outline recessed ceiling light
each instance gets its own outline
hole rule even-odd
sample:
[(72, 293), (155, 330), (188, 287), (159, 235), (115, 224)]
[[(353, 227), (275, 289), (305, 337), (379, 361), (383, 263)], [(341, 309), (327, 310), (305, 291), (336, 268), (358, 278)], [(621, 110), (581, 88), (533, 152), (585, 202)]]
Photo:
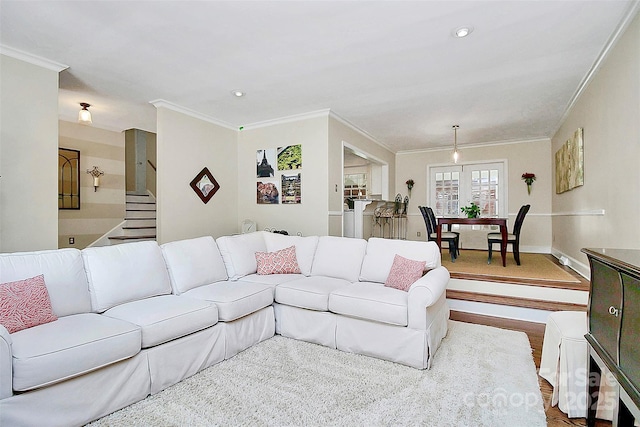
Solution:
[(473, 27), (467, 26), (463, 26), (465, 27), (460, 27), (455, 29), (453, 33), (454, 33), (455, 37), (462, 38), (466, 37), (467, 36), (473, 31)]
[(245, 96), (245, 92), (238, 90), (233, 90), (231, 93), (236, 97), (240, 98), (241, 97)]

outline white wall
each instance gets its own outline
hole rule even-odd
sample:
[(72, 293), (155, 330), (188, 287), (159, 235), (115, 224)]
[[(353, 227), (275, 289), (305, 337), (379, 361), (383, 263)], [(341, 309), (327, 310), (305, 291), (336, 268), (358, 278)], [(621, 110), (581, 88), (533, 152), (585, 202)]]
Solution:
[[(328, 119), (326, 115), (322, 116), (283, 122), (252, 128), (246, 128), (238, 133), (237, 189), (238, 197), (238, 226), (246, 219), (256, 221), (258, 230), (271, 229), (285, 230), (292, 234), (301, 233), (305, 235), (328, 235), (328, 204), (327, 190), (328, 172), (327, 145)], [(301, 204), (275, 204), (271, 205), (257, 204), (256, 193), (256, 185), (259, 180), (256, 171), (256, 151), (298, 144), (302, 145), (301, 192)], [(275, 170), (275, 177), (267, 179), (280, 180), (280, 174)]]
[[(554, 154), (579, 126), (584, 129), (584, 185), (561, 194), (555, 194), (555, 189), (551, 190), (554, 216), (553, 223), (553, 250), (587, 266), (587, 257), (579, 251), (584, 247), (600, 247), (640, 249), (640, 63), (640, 15), (638, 15), (605, 60), (602, 66), (575, 104), (567, 118), (553, 138), (550, 163), (554, 163)], [(590, 215), (589, 212), (604, 210), (604, 215)]]
[[(237, 232), (238, 204), (236, 131), (160, 106), (157, 110), (157, 239), (160, 244), (176, 240), (211, 235), (215, 238)], [(204, 167), (208, 168), (221, 187), (208, 203), (204, 204), (189, 185), (192, 180)]]
[[(462, 147), (460, 164), (467, 162), (490, 162), (496, 160), (506, 160), (508, 177), (508, 210), (509, 218), (508, 227), (511, 232), (518, 209), (525, 204), (530, 204), (531, 208), (524, 222), (521, 237), (521, 251), (549, 252), (551, 247), (551, 195), (553, 180), (550, 158), (550, 140), (536, 140), (534, 141), (467, 148)], [(401, 152), (396, 155), (397, 160), (396, 167), (396, 192), (407, 195), (406, 181), (410, 178), (415, 182), (411, 195), (408, 214), (408, 240), (425, 240), (426, 228), (423, 220), (418, 210), (418, 206), (428, 206), (427, 171), (428, 165), (452, 164), (452, 149), (436, 151), (421, 151)], [(463, 247), (486, 249), (486, 231), (474, 232), (463, 228), (461, 238)], [(533, 185), (531, 194), (527, 194), (527, 188), (520, 176), (526, 172), (535, 173), (537, 178)], [(416, 236), (419, 231), (421, 236)]]
[(35, 65), (4, 55), (0, 55), (0, 91), (2, 95), (0, 108), (0, 252), (6, 252), (54, 249), (58, 248), (58, 202), (57, 198), (58, 164), (58, 74), (60, 69), (56, 70)]

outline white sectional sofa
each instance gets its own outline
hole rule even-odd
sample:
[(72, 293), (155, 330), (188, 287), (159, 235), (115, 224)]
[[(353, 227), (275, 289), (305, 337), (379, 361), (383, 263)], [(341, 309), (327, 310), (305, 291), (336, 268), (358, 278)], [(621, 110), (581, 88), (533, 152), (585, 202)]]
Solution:
[[(364, 240), (347, 238), (285, 236), (275, 233), (259, 232), (214, 238), (209, 236), (158, 245), (154, 242), (140, 242), (107, 247), (0, 254), (0, 283), (14, 282), (43, 274), (53, 311), (58, 320), (10, 333), (0, 324), (0, 426), (81, 425), (140, 400), (276, 334), (348, 351), (373, 356), (423, 369), (428, 368), (442, 338), (446, 335), (449, 312), (444, 296), (450, 273), (440, 265), (440, 253), (435, 243), (377, 239)], [(429, 271), (406, 291), (383, 286), (396, 255), (425, 262)], [(256, 251), (269, 253), (293, 246), (300, 273), (257, 275)]]

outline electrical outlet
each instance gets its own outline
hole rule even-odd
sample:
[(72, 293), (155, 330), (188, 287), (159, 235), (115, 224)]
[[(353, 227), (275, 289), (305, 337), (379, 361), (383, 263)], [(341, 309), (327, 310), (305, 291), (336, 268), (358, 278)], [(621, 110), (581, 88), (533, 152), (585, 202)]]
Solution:
[(419, 230), (417, 233), (417, 237), (421, 237), (421, 233)]
[(71, 245), (75, 244), (75, 238), (73, 237), (69, 237), (69, 244)]

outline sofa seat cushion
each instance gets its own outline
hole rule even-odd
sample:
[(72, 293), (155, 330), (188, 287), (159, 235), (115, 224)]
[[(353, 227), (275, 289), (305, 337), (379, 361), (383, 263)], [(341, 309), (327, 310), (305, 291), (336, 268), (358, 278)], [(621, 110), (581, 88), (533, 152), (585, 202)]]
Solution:
[(238, 281), (230, 281), (218, 282), (193, 289), (185, 293), (184, 296), (197, 299), (204, 300), (215, 303), (218, 308), (218, 317), (220, 321), (232, 321), (258, 311), (263, 308), (273, 304), (273, 290), (271, 286), (257, 283), (246, 282), (243, 280)]
[(331, 294), (329, 298), (329, 310), (334, 313), (395, 325), (404, 326), (408, 326), (408, 293), (400, 290), (384, 286), (378, 283), (366, 282), (352, 284), (351, 286), (335, 290)]
[(351, 283), (345, 280), (336, 278), (320, 276), (312, 276), (279, 284), (276, 288), (275, 293), (275, 301), (281, 304), (319, 311), (328, 311), (329, 295), (335, 290), (351, 286)]
[(214, 304), (196, 299), (173, 295), (164, 295), (122, 304), (106, 311), (103, 315), (131, 322), (139, 326), (142, 333), (142, 348), (149, 348), (187, 335), (204, 329), (216, 324), (218, 320), (218, 310)]
[(13, 388), (17, 391), (25, 391), (59, 382), (80, 375), (133, 356), (141, 350), (141, 332), (139, 327), (131, 323), (92, 313), (85, 313), (61, 317), (56, 321), (20, 331), (11, 335), (13, 358)]
[(259, 283), (271, 286), (273, 289), (277, 285), (287, 282), (300, 279), (306, 277), (301, 274), (286, 274), (264, 275), (252, 274), (243, 277), (242, 281), (248, 282)]

